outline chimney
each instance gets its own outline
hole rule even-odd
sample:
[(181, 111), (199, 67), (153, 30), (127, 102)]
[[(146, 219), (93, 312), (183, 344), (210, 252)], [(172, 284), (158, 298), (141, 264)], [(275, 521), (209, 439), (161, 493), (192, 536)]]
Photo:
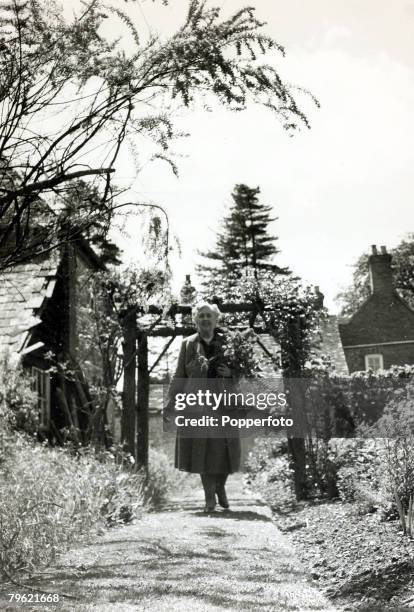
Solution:
[(187, 274), (185, 278), (185, 283), (181, 289), (180, 294), (182, 304), (187, 304), (191, 305), (194, 304), (196, 296), (196, 289), (192, 286), (191, 281), (191, 277)]
[(376, 245), (372, 245), (372, 253), (369, 257), (369, 271), (371, 290), (372, 294), (388, 294), (393, 292), (394, 288), (393, 279), (393, 275), (391, 267), (392, 256), (387, 251), (385, 246), (380, 246), (380, 254), (378, 251)]
[(314, 286), (315, 301), (315, 305), (317, 309), (322, 309), (323, 307), (324, 299), (324, 295), (320, 290), (319, 286)]

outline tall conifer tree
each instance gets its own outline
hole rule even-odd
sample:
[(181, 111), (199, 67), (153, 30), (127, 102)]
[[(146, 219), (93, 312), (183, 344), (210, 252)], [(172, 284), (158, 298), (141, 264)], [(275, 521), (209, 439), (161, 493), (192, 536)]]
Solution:
[(277, 274), (290, 274), (289, 270), (273, 263), (273, 258), (280, 251), (276, 246), (277, 237), (268, 233), (268, 225), (277, 219), (271, 216), (272, 207), (259, 202), (260, 187), (251, 188), (243, 184), (236, 185), (232, 194), (233, 202), (228, 213), (223, 219), (221, 229), (217, 235), (215, 249), (199, 254), (209, 262), (197, 266), (197, 271), (205, 286), (216, 279), (217, 275), (236, 281), (239, 278), (252, 274), (257, 278), (261, 270), (271, 271)]

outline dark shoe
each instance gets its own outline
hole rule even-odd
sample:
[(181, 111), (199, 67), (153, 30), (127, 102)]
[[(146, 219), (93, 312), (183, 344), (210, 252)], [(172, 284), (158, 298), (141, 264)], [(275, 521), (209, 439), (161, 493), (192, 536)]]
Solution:
[(229, 504), (224, 486), (223, 484), (222, 486), (218, 486), (216, 489), (216, 493), (220, 506), (225, 509), (229, 509)]
[(201, 474), (201, 478), (203, 485), (205, 497), (205, 507), (204, 512), (213, 512), (215, 508), (216, 504), (215, 491), (215, 476), (208, 474)]

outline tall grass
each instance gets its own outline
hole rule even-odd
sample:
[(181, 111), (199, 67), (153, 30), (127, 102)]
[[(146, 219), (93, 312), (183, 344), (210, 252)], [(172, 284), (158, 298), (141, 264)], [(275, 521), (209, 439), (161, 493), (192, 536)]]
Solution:
[(30, 381), (22, 369), (12, 367), (6, 358), (0, 360), (0, 574), (10, 577), (20, 572), (30, 572), (53, 561), (56, 555), (100, 527), (124, 523), (140, 516), (145, 509), (153, 509), (164, 502), (170, 490), (182, 478), (163, 453), (150, 449), (150, 465), (146, 474), (136, 469), (119, 449), (98, 453), (90, 448), (69, 447), (51, 448), (36, 441), (37, 421), (36, 397), (31, 390)]
[(139, 516), (147, 508), (153, 508), (164, 500), (174, 480), (174, 472), (165, 456), (152, 450), (150, 456), (151, 466), (147, 477), (140, 471), (125, 468), (115, 454), (106, 452), (97, 457), (92, 450), (84, 449), (76, 455), (63, 448), (49, 448), (14, 433), (0, 449), (0, 569), (4, 575), (9, 577), (21, 572), (28, 573), (53, 561), (56, 555), (100, 527), (121, 524)]

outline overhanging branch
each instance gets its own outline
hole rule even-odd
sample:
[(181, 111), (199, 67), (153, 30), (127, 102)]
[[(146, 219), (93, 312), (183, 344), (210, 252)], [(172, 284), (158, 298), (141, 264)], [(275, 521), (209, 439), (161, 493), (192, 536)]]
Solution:
[(17, 197), (25, 196), (37, 191), (41, 192), (42, 191), (53, 188), (62, 183), (87, 176), (109, 174), (114, 173), (116, 169), (110, 168), (102, 168), (100, 169), (82, 170), (75, 172), (66, 174), (62, 174), (56, 177), (27, 185), (19, 189), (11, 190), (7, 196), (0, 198), (0, 203), (6, 203)]

